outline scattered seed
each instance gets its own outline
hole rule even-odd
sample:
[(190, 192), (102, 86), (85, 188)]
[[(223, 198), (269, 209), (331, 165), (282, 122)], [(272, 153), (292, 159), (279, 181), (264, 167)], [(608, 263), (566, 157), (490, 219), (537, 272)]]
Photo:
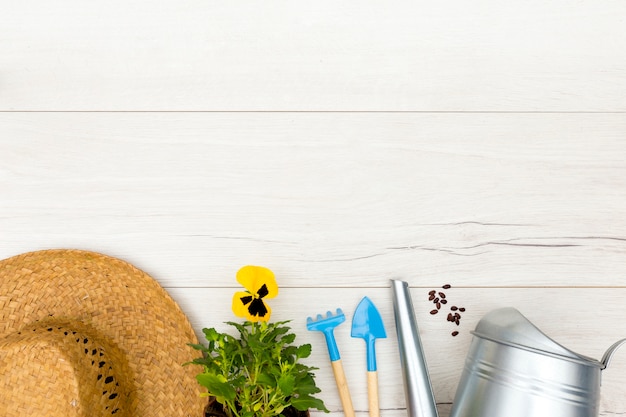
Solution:
[[(444, 291), (439, 291), (434, 289), (429, 291), (429, 301), (433, 303), (436, 308), (430, 311), (430, 315), (436, 315), (441, 310), (444, 305), (448, 304), (447, 296)], [(458, 312), (465, 312), (466, 308), (452, 305), (449, 309), (446, 320), (459, 326), (461, 319), (461, 314)], [(441, 288), (445, 290), (450, 289), (452, 286), (449, 284), (444, 284)], [(452, 336), (456, 336), (460, 333), (456, 331), (451, 332)]]

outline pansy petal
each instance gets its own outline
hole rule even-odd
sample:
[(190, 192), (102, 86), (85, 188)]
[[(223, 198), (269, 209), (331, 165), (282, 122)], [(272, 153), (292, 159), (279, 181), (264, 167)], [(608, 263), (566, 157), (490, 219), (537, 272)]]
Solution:
[(264, 303), (262, 299), (258, 298), (256, 298), (247, 306), (249, 314), (253, 316), (257, 316), (261, 318), (265, 317), (267, 315), (268, 311), (267, 305)]
[(248, 313), (248, 307), (253, 298), (250, 293), (246, 292), (237, 292), (233, 295), (232, 304), (232, 309), (234, 313), (238, 317), (247, 317)]
[(241, 268), (237, 273), (236, 277), (238, 282), (251, 293), (256, 295), (265, 284), (264, 292), (266, 292), (265, 298), (274, 298), (278, 293), (278, 287), (273, 272), (267, 268), (259, 266), (253, 266), (249, 265)]
[[(256, 314), (252, 314), (248, 308), (247, 320), (252, 321), (250, 322), (268, 321), (271, 315), (271, 311), (272, 311), (269, 305), (264, 303), (263, 303), (265, 310), (264, 315), (262, 316), (257, 313)], [(257, 298), (256, 302), (261, 302), (262, 304), (262, 300), (258, 299)]]

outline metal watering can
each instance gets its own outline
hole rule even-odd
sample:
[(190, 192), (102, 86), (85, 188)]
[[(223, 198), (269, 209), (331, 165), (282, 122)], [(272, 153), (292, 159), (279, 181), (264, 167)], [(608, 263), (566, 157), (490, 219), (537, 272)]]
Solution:
[[(615, 350), (626, 343), (626, 339), (622, 339), (611, 346), (600, 361), (580, 355), (567, 349), (549, 338), (514, 308), (501, 308), (486, 314), (476, 326), (452, 407), (450, 417), (597, 417), (599, 410), (601, 371), (606, 368)], [(423, 352), (407, 282), (392, 280), (395, 320), (405, 387), (408, 417), (438, 417), (436, 405)]]

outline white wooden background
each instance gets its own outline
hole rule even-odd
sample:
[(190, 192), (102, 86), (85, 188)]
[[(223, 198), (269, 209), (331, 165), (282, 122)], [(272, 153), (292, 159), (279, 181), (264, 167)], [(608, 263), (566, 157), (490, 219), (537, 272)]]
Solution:
[[(237, 269), (244, 264), (260, 264), (275, 270), (282, 293), (271, 303), (275, 320), (292, 319), (300, 343), (312, 342), (322, 396), (335, 417), (342, 416), (322, 336), (305, 331), (305, 317), (341, 306), (350, 320), (335, 331), (358, 416), (367, 416), (364, 342), (348, 337), (351, 314), (361, 297), (369, 295), (383, 313), (389, 339), (377, 341), (383, 417), (406, 416), (388, 279), (409, 280), (441, 417), (447, 417), (473, 329), (484, 313), (496, 307), (515, 306), (555, 340), (578, 352), (598, 359), (613, 341), (626, 336), (626, 4), (622, 1), (430, 1), (258, 2), (25, 0), (0, 3), (0, 259), (40, 248), (75, 248), (93, 250), (125, 259), (154, 276), (185, 310), (197, 331), (233, 319), (229, 308)], [(619, 351), (603, 376), (601, 416), (626, 414), (626, 351)], [(449, 302), (467, 307), (455, 338), (444, 314), (429, 315), (428, 290), (450, 283)]]

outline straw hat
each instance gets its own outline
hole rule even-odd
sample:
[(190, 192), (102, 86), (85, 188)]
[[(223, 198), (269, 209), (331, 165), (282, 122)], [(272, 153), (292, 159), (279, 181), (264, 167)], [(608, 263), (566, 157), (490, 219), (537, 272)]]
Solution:
[(196, 337), (185, 315), (159, 284), (146, 274), (126, 262), (96, 253), (74, 250), (51, 250), (23, 254), (0, 262), (0, 417), (28, 416), (67, 417), (105, 416), (124, 417), (201, 417), (205, 405), (199, 394), (200, 389), (195, 379), (195, 370), (181, 365), (194, 358), (195, 353), (186, 343), (197, 343)]

